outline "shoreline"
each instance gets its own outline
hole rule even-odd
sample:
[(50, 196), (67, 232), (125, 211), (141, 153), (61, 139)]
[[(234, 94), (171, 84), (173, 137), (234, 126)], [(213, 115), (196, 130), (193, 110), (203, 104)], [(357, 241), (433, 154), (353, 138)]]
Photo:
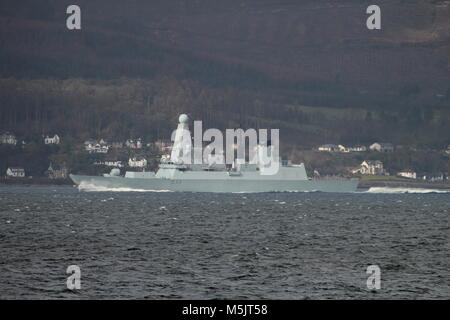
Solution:
[(21, 178), (10, 178), (0, 177), (0, 185), (23, 186), (72, 186), (75, 184), (69, 179), (51, 179), (43, 177), (35, 178), (27, 178), (29, 177)]
[[(361, 179), (358, 185), (358, 189), (368, 189), (372, 187), (402, 188), (431, 189), (446, 190), (450, 190), (450, 183), (442, 182), (405, 181), (396, 181), (385, 179), (368, 179), (370, 180)], [(0, 177), (0, 185), (23, 186), (72, 186), (75, 184), (69, 179), (51, 179), (42, 177), (36, 178), (10, 178)]]

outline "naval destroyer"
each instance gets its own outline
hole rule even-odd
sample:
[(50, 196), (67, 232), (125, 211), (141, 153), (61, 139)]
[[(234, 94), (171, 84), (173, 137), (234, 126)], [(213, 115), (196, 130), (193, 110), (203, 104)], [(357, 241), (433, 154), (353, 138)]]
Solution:
[[(71, 179), (76, 185), (97, 188), (101, 190), (111, 190), (115, 189), (161, 191), (198, 192), (235, 193), (271, 192), (355, 192), (358, 184), (358, 179), (324, 179), (308, 178), (304, 164), (293, 164), (289, 161), (281, 161), (278, 169), (275, 174), (264, 174), (264, 167), (257, 163), (238, 163), (231, 166), (212, 164), (190, 164), (182, 163), (175, 153), (183, 148), (177, 138), (176, 132), (175, 137), (171, 155), (161, 159), (157, 172), (137, 172), (127, 171), (123, 176), (118, 168), (112, 169), (110, 173), (102, 176), (70, 175)], [(188, 117), (184, 114), (179, 117), (179, 123), (176, 131), (188, 129)], [(256, 155), (266, 152), (270, 155), (270, 150), (263, 150), (271, 147), (258, 145), (259, 150)]]

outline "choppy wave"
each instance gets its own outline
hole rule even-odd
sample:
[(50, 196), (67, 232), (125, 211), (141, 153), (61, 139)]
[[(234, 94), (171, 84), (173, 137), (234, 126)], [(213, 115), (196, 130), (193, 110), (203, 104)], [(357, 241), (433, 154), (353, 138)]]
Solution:
[(276, 193), (319, 193), (323, 191), (315, 190), (315, 189), (313, 190), (294, 190), (278, 191), (273, 191)]
[(371, 187), (370, 189), (364, 192), (365, 193), (377, 193), (394, 194), (415, 193), (425, 194), (428, 193), (450, 193), (450, 189), (444, 190), (446, 189), (439, 189), (417, 188), (411, 188), (391, 187)]
[(244, 194), (261, 193), (309, 193), (322, 192), (318, 190), (293, 190), (277, 191), (273, 190), (275, 191), (244, 191), (230, 192), (233, 194)]
[(154, 190), (138, 189), (134, 188), (116, 187), (106, 187), (82, 182), (78, 187), (79, 191), (90, 192), (172, 192), (169, 190)]
[[(387, 194), (289, 193), (238, 195), (196, 193), (80, 192), (75, 188), (47, 186), (0, 186), (0, 222), (1, 262), (0, 299), (135, 299), (144, 300), (184, 299), (223, 300), (235, 298), (248, 299), (351, 299), (355, 300), (380, 299), (448, 299), (450, 295), (448, 283), (450, 276), (448, 248), (450, 241), (450, 203), (448, 194)], [(365, 272), (371, 263), (379, 264), (382, 274), (389, 274), (388, 287), (377, 291), (367, 290)], [(82, 289), (75, 292), (64, 288), (65, 269), (69, 264), (81, 262)], [(38, 276), (30, 277), (32, 263), (38, 267)]]

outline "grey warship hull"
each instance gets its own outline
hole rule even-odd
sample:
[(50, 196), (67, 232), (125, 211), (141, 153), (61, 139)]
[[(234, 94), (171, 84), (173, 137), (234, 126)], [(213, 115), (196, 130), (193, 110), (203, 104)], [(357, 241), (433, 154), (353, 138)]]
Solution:
[[(348, 179), (308, 179), (304, 164), (293, 164), (289, 161), (282, 161), (278, 155), (278, 148), (271, 144), (260, 144), (251, 149), (253, 153), (252, 160), (247, 162), (241, 154), (239, 159), (234, 159), (231, 167), (226, 165), (223, 160), (223, 152), (216, 151), (214, 159), (202, 153), (200, 159), (193, 152), (190, 135), (185, 136), (188, 131), (188, 117), (182, 113), (179, 118), (179, 123), (175, 134), (170, 159), (163, 155), (157, 173), (144, 171), (140, 172), (127, 171), (124, 176), (120, 176), (120, 169), (116, 168), (112, 169), (110, 174), (99, 176), (69, 175), (74, 183), (80, 186), (80, 189), (109, 190), (119, 189), (132, 190), (195, 192), (235, 193), (274, 192), (353, 192), (357, 190), (358, 180)], [(241, 132), (237, 137), (238, 143), (234, 146), (238, 150), (244, 140)]]
[(190, 192), (238, 193), (273, 192), (355, 192), (358, 184), (358, 180), (331, 179), (291, 180), (278, 180), (272, 179), (266, 180), (258, 179), (250, 180), (237, 177), (228, 179), (217, 180), (209, 179), (177, 179), (151, 178), (102, 177), (98, 176), (70, 175), (70, 177), (75, 184), (82, 187), (109, 190), (119, 189), (132, 190), (161, 191)]

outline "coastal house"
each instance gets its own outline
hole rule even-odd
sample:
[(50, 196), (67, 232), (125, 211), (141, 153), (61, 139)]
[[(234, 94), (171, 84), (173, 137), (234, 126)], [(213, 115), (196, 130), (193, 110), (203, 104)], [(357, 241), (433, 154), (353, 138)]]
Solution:
[(383, 167), (383, 163), (381, 161), (377, 160), (364, 160), (358, 168), (353, 170), (352, 172), (353, 174), (372, 175), (381, 175), (385, 174), (385, 171)]
[(447, 153), (445, 154), (450, 155), (450, 144), (445, 151), (444, 149), (444, 153)]
[(6, 171), (6, 176), (9, 177), (16, 177), (20, 178), (25, 177), (25, 171), (23, 168), (19, 167), (9, 167)]
[(436, 174), (431, 174), (425, 175), (423, 176), (423, 180), (426, 180), (432, 182), (443, 182), (445, 179), (445, 177), (443, 173), (438, 173)]
[(397, 173), (397, 176), (413, 179), (416, 179), (417, 177), (417, 173), (415, 171), (407, 169), (408, 170), (404, 170)]
[(68, 169), (64, 166), (66, 165), (62, 165), (50, 163), (50, 164), (46, 172), (45, 172), (48, 178), (51, 179), (67, 179), (68, 175)]
[(94, 149), (94, 147), (97, 143), (97, 141), (92, 139), (91, 139), (84, 141), (84, 146), (86, 151), (90, 151)]
[(172, 142), (170, 141), (160, 140), (153, 142), (153, 147), (158, 151), (161, 153), (166, 153), (171, 152), (172, 148)]
[(318, 151), (327, 152), (339, 152), (341, 150), (339, 146), (334, 144), (326, 144), (318, 147)]
[(102, 145), (98, 144), (95, 149), (96, 153), (108, 153), (109, 150), (109, 146), (105, 145)]
[(90, 153), (104, 153), (104, 154), (108, 153), (109, 149), (109, 147), (107, 145), (95, 144), (91, 150)]
[(16, 145), (17, 143), (17, 139), (15, 135), (9, 132), (5, 132), (0, 135), (0, 144), (5, 144)]
[(104, 143), (105, 144), (98, 143), (94, 140), (88, 140), (84, 142), (85, 150), (89, 152), (90, 153), (108, 153), (109, 149), (109, 147), (108, 145)]
[(366, 146), (360, 145), (355, 145), (357, 146), (347, 147), (347, 152), (366, 152), (367, 150)]
[(394, 147), (392, 143), (380, 143), (376, 142), (371, 145), (370, 145), (369, 149), (372, 151), (383, 152), (392, 152), (394, 151)]
[(330, 152), (339, 152), (343, 153), (358, 152), (363, 152), (367, 151), (367, 147), (360, 145), (355, 146), (347, 147), (341, 144), (337, 145), (333, 144), (324, 144), (326, 145), (319, 146), (318, 149), (319, 151)]
[(114, 159), (116, 158), (110, 158), (112, 159), (108, 159), (101, 161), (97, 161), (93, 164), (98, 165), (106, 165), (104, 166), (119, 168), (124, 167), (124, 165), (122, 161), (120, 160)]
[(131, 139), (129, 139), (125, 142), (125, 146), (131, 149), (141, 149), (142, 147), (142, 142), (141, 138), (139, 138), (135, 140)]
[(141, 157), (132, 157), (134, 158), (130, 158), (128, 162), (129, 167), (145, 168), (147, 165), (147, 161), (145, 158)]
[(56, 134), (52, 136), (46, 135), (44, 137), (44, 142), (46, 145), (53, 144), (60, 144), (60, 137)]
[(86, 140), (84, 143), (85, 146), (90, 145), (96, 144), (97, 142), (97, 141), (93, 139), (88, 139), (90, 140)]

